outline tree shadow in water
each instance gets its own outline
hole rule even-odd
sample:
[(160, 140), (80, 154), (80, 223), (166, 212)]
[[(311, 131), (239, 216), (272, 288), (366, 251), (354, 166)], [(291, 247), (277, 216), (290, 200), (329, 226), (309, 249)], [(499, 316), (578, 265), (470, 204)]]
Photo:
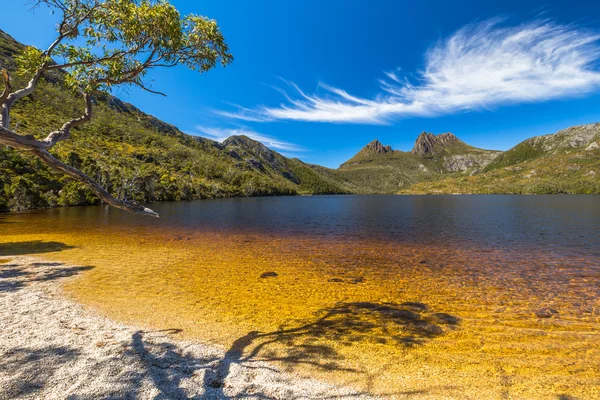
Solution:
[(18, 290), (33, 282), (44, 282), (73, 276), (83, 271), (89, 270), (93, 268), (92, 266), (83, 266), (67, 267), (60, 263), (44, 263), (39, 262), (26, 265), (10, 264), (0, 264), (0, 293), (5, 292), (10, 292)]
[(0, 256), (10, 256), (27, 255), (47, 253), (56, 252), (74, 248), (75, 247), (59, 242), (29, 241), (24, 242), (18, 242), (0, 243)]
[(351, 346), (361, 343), (383, 344), (408, 348), (424, 344), (428, 340), (442, 335), (448, 330), (455, 329), (460, 322), (459, 318), (445, 313), (433, 312), (425, 303), (407, 302), (400, 304), (390, 303), (353, 302), (337, 304), (333, 307), (318, 311), (316, 320), (266, 333), (254, 331), (236, 340), (216, 366), (204, 375), (205, 388), (214, 388), (218, 398), (226, 397), (222, 390), (225, 380), (230, 373), (232, 364), (245, 364), (258, 361), (278, 362), (290, 370), (299, 365), (306, 365), (325, 371), (344, 371), (362, 375), (370, 387), (375, 376), (373, 372), (351, 369), (343, 366), (341, 362), (345, 357), (336, 349), (340, 346)]

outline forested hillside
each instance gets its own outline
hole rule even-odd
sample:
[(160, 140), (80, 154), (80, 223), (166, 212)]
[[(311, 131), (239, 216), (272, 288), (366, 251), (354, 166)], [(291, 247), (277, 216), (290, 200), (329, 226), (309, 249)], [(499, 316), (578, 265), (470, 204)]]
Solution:
[[(298, 160), (288, 160), (249, 138), (233, 152), (231, 143), (223, 145), (211, 140), (188, 135), (169, 125), (108, 94), (99, 94), (94, 99), (94, 117), (90, 123), (74, 131), (70, 140), (58, 144), (52, 151), (60, 160), (80, 169), (101, 184), (112, 194), (121, 199), (131, 199), (142, 202), (240, 196), (313, 194), (318, 193), (342, 193), (347, 191), (330, 179), (323, 178), (311, 168)], [(52, 173), (34, 157), (8, 148), (1, 148), (0, 153), (0, 209), (5, 211), (60, 206), (94, 204), (99, 201), (85, 186), (59, 174)], [(20, 133), (42, 138), (68, 120), (82, 113), (83, 102), (61, 84), (61, 73), (46, 76), (33, 95), (17, 102), (13, 110), (12, 126)], [(0, 67), (15, 71), (14, 56), (25, 47), (0, 30)], [(267, 153), (282, 161), (277, 165), (267, 162), (253, 152), (253, 146), (265, 148)], [(14, 87), (24, 81), (16, 77)]]

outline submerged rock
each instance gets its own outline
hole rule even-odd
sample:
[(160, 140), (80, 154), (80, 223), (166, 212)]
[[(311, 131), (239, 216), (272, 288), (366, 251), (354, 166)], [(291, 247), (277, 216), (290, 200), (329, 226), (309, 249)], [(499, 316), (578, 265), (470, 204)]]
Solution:
[(271, 271), (267, 272), (265, 272), (259, 276), (261, 277), (259, 278), (265, 278), (276, 277), (279, 275), (275, 272)]
[(537, 310), (534, 311), (535, 316), (539, 318), (550, 318), (554, 316), (556, 314), (558, 314), (558, 311), (552, 308), (546, 308), (548, 307)]

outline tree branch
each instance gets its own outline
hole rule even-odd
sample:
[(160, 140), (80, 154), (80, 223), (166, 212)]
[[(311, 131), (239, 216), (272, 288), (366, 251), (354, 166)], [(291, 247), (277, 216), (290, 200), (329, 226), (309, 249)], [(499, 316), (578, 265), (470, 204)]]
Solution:
[(92, 117), (92, 103), (91, 96), (85, 92), (83, 95), (86, 106), (84, 115), (78, 118), (71, 120), (67, 122), (58, 130), (50, 133), (44, 140), (40, 142), (46, 149), (50, 148), (60, 141), (67, 140), (70, 136), (70, 130), (75, 127), (82, 125), (90, 121)]
[(162, 96), (167, 97), (167, 95), (165, 93), (157, 91), (152, 90), (143, 85), (142, 83), (138, 82), (133, 82), (134, 84), (138, 86), (143, 90), (153, 94), (161, 95)]
[(3, 104), (2, 117), (2, 126), (7, 129), (10, 128), (10, 112), (12, 107), (16, 101), (25, 97), (33, 93), (36, 87), (38, 82), (42, 75), (44, 71), (44, 66), (41, 66), (36, 72), (26, 87), (15, 92), (9, 94)]
[(10, 80), (10, 76), (7, 70), (2, 70), (1, 73), (4, 83), (4, 89), (2, 95), (0, 95), (0, 126), (5, 126), (4, 123), (5, 120), (8, 120), (9, 116), (9, 111), (4, 104), (9, 95), (12, 90), (12, 86)]
[(84, 115), (75, 119), (66, 122), (59, 130), (52, 132), (43, 140), (37, 140), (31, 135), (20, 135), (6, 127), (2, 126), (0, 128), (0, 143), (17, 148), (25, 150), (40, 149), (47, 150), (51, 148), (57, 143), (70, 137), (70, 130), (75, 127), (81, 125), (90, 121), (92, 117), (92, 105), (91, 96), (87, 94), (84, 94), (84, 98), (86, 105), (86, 109)]
[(61, 162), (55, 158), (45, 149), (35, 149), (30, 152), (39, 158), (43, 161), (43, 162), (56, 171), (63, 173), (78, 181), (88, 185), (93, 192), (101, 199), (108, 204), (114, 207), (137, 214), (158, 217), (160, 216), (152, 210), (132, 201), (129, 202), (117, 199), (111, 195), (101, 186), (81, 171)]
[[(30, 152), (42, 160), (47, 165), (54, 170), (65, 174), (78, 181), (88, 185), (93, 192), (102, 200), (108, 204), (117, 208), (137, 214), (158, 217), (159, 215), (153, 211), (135, 202), (129, 202), (117, 199), (109, 194), (105, 189), (91, 178), (82, 172), (68, 165), (63, 163), (54, 157), (47, 151), (45, 143), (35, 140), (32, 135), (24, 136), (19, 135), (4, 127), (0, 127), (0, 143), (6, 145)], [(67, 123), (73, 124), (73, 121), (81, 121), (81, 118)]]

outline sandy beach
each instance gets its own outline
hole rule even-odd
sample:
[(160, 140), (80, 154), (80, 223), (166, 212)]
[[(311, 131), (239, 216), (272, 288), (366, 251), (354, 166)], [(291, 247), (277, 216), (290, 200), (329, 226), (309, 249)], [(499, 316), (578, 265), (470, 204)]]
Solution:
[(0, 260), (0, 399), (111, 399), (216, 399), (233, 398), (256, 399), (366, 399), (370, 396), (315, 380), (303, 379), (264, 362), (246, 361), (232, 350), (227, 351), (216, 346), (177, 340), (172, 336), (177, 330), (151, 331), (117, 323), (109, 320), (67, 298), (61, 291), (61, 284), (69, 279), (73, 279), (86, 268), (49, 262), (29, 257), (13, 257)]

